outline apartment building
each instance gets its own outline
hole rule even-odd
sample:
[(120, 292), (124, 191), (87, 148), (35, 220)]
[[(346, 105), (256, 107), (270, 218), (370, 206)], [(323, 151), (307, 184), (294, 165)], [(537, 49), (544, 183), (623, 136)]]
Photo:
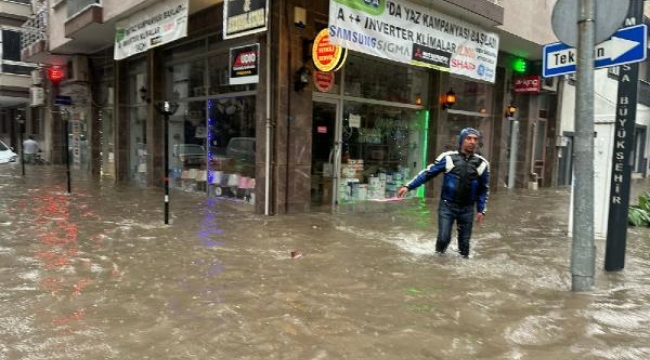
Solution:
[(11, 147), (18, 149), (19, 147), (17, 134), (20, 128), (16, 119), (27, 119), (27, 132), (38, 136), (41, 130), (38, 117), (33, 117), (27, 105), (29, 98), (29, 88), (31, 81), (31, 71), (35, 65), (30, 63), (24, 63), (21, 58), (21, 27), (31, 13), (30, 0), (1, 0), (0, 5), (0, 134), (0, 139)]
[[(549, 25), (554, 1), (425, 0), (352, 2), (344, 0), (217, 1), (213, 0), (119, 1), (115, 0), (38, 1), (24, 28), (22, 60), (39, 64), (42, 75), (55, 66), (65, 69), (68, 77), (55, 88), (47, 81), (35, 86), (44, 92), (44, 141), (53, 162), (62, 161), (65, 150), (71, 155), (75, 169), (133, 186), (160, 186), (166, 177), (173, 187), (240, 204), (242, 209), (264, 213), (300, 212), (391, 197), (397, 188), (444, 150), (456, 148), (458, 130), (470, 125), (483, 131), (481, 153), (491, 159), (494, 189), (506, 183), (510, 124), (504, 114), (508, 105), (517, 105), (522, 125), (529, 131), (522, 132), (520, 184), (527, 183), (532, 169), (537, 172), (540, 185), (548, 185), (553, 161), (538, 163), (532, 150), (556, 137), (557, 89), (552, 83), (535, 93), (515, 93), (513, 83), (519, 77), (539, 75), (542, 45), (555, 40)], [(159, 109), (165, 100), (179, 106), (166, 123)], [(432, 185), (414, 196), (433, 196), (436, 188)], [(543, 159), (555, 159), (554, 147)]]

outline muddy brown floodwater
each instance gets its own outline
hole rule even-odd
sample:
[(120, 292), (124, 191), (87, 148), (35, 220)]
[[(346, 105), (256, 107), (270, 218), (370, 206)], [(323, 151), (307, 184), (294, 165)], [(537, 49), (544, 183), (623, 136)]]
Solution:
[[(614, 273), (603, 272), (604, 241), (597, 240), (596, 286), (592, 292), (571, 293), (570, 255), (572, 242), (567, 236), (569, 189), (499, 191), (492, 196), (485, 224), (475, 227), (470, 260), (462, 259), (452, 251), (442, 257), (434, 255), (436, 228), (436, 200), (362, 204), (341, 207), (339, 211), (267, 217), (250, 213), (250, 206), (173, 190), (171, 226), (163, 225), (162, 190), (119, 187), (87, 179), (73, 179), (73, 194), (65, 194), (65, 176), (54, 168), (28, 167), (26, 180), (19, 177), (17, 168), (0, 167), (0, 360), (75, 359), (241, 359), (259, 360), (388, 359), (650, 359), (650, 230), (630, 227), (625, 271)], [(635, 184), (637, 193), (647, 184)], [(291, 251), (299, 251), (302, 256), (291, 257)]]

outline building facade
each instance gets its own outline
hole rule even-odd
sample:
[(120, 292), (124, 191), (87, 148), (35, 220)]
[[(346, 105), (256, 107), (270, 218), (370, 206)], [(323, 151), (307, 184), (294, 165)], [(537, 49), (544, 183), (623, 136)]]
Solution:
[[(46, 81), (38, 86), (46, 95), (42, 108), (47, 155), (54, 163), (63, 161), (67, 150), (75, 169), (134, 186), (160, 186), (167, 177), (172, 187), (229, 200), (257, 213), (273, 214), (330, 209), (332, 205), (391, 198), (399, 185), (413, 176), (441, 152), (458, 147), (458, 130), (471, 125), (483, 131), (481, 153), (491, 160), (494, 191), (507, 182), (510, 121), (504, 114), (508, 105), (516, 104), (522, 127), (516, 177), (520, 186), (526, 186), (533, 172), (541, 185), (550, 185), (556, 147), (547, 139), (556, 139), (557, 95), (554, 87), (545, 87), (536, 93), (517, 94), (513, 85), (517, 77), (538, 75), (541, 46), (554, 38), (548, 25), (553, 4), (507, 1), (465, 0), (394, 2), (367, 2), (384, 8), (389, 16), (410, 20), (413, 26), (437, 26), (451, 34), (483, 34), (473, 41), (489, 48), (459, 46), (437, 39), (422, 40), (430, 46), (419, 49), (446, 58), (446, 65), (434, 64), (442, 58), (431, 55), (417, 63), (403, 62), (389, 53), (403, 54), (418, 35), (408, 34), (410, 26), (398, 27), (376, 21), (350, 39), (334, 71), (322, 71), (315, 66), (313, 50), (324, 32), (335, 36), (334, 21), (349, 21), (339, 13), (332, 15), (329, 7), (350, 2), (325, 0), (231, 1), (224, 29), (224, 2), (199, 0), (179, 1), (177, 24), (187, 21), (187, 35), (147, 50), (129, 53), (129, 32), (138, 30), (124, 25), (153, 21), (145, 14), (175, 15), (177, 11), (160, 10), (170, 1), (40, 1), (24, 30), (30, 40), (22, 43), (22, 60), (40, 64), (42, 76), (55, 65), (65, 69), (68, 77), (56, 88)], [(385, 54), (372, 54), (354, 47), (363, 36), (386, 39)], [(242, 23), (236, 14), (263, 9), (263, 32), (245, 31), (257, 17)], [(164, 100), (179, 106), (166, 123), (160, 111)], [(435, 196), (434, 183), (411, 196)], [(522, 61), (529, 66), (523, 71), (516, 72), (511, 64)], [(489, 58), (493, 65), (478, 69), (479, 60)], [(456, 94), (454, 105), (445, 100), (450, 93)], [(462, 23), (461, 33), (452, 28)], [(241, 64), (251, 59), (256, 65)]]
[(18, 151), (20, 147), (18, 134), (21, 128), (18, 123), (17, 119), (25, 119), (26, 132), (38, 138), (41, 134), (42, 129), (39, 117), (31, 112), (27, 105), (29, 101), (29, 88), (32, 81), (31, 72), (36, 66), (30, 63), (24, 63), (21, 58), (21, 46), (22, 26), (31, 14), (32, 9), (29, 0), (1, 0), (0, 5), (0, 126), (0, 140)]

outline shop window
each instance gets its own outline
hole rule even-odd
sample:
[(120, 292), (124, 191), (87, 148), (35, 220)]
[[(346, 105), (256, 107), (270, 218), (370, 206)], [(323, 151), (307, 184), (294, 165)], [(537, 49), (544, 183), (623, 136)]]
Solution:
[[(181, 102), (175, 114), (171, 116), (169, 125), (170, 147), (168, 150), (170, 154), (170, 164), (173, 176), (172, 186), (186, 190), (193, 191), (205, 190), (204, 184), (206, 176), (198, 174), (200, 172), (205, 174), (207, 165), (206, 134), (206, 101), (193, 101), (191, 102)], [(197, 183), (197, 177), (204, 187), (202, 189)]]
[(185, 63), (173, 66), (173, 73), (171, 78), (174, 96), (181, 99), (186, 98), (203, 97), (208, 95), (208, 88), (205, 84), (204, 76), (205, 76), (205, 60), (198, 60), (189, 63)]
[(168, 49), (165, 53), (165, 57), (167, 61), (173, 61), (201, 54), (205, 52), (206, 48), (205, 39), (198, 40), (187, 43)]
[(211, 100), (208, 105), (209, 109), (208, 127), (209, 135), (210, 191), (213, 195), (241, 199), (254, 203), (255, 192), (256, 156), (255, 96), (246, 96), (244, 97), (233, 97)]
[(129, 101), (130, 105), (129, 112), (129, 172), (130, 178), (139, 184), (146, 185), (147, 181), (147, 159), (149, 155), (147, 148), (148, 137), (147, 130), (147, 112), (146, 99), (143, 99), (140, 89), (146, 89), (147, 82), (146, 69), (146, 62), (143, 58), (129, 62), (130, 75), (129, 73)]
[(345, 95), (356, 97), (408, 104), (426, 104), (427, 99), (428, 77), (427, 71), (407, 66), (401, 66), (380, 59), (350, 54), (345, 65)]
[(457, 97), (453, 110), (458, 110), (480, 114), (492, 114), (492, 106), (493, 86), (489, 84), (475, 81), (467, 80), (461, 78), (451, 77), (450, 80), (450, 88), (456, 93)]
[(341, 160), (342, 184), (358, 184), (361, 191), (350, 191), (346, 188), (338, 194), (341, 200), (358, 200), (390, 198), (396, 196), (396, 189), (412, 178), (425, 166), (426, 156), (426, 139), (428, 131), (428, 111), (354, 102), (346, 102), (344, 106), (344, 115), (342, 133), (342, 156)]
[(210, 57), (208, 60), (209, 76), (209, 84), (208, 88), (210, 95), (214, 95), (227, 93), (238, 92), (251, 91), (255, 90), (255, 84), (230, 85), (229, 54), (221, 54)]
[(170, 148), (172, 172), (172, 186), (188, 191), (208, 192), (213, 196), (244, 200), (249, 202), (254, 201), (256, 139), (255, 128), (255, 96), (246, 96), (242, 97), (227, 97), (205, 101), (181, 103), (178, 112), (170, 118)]

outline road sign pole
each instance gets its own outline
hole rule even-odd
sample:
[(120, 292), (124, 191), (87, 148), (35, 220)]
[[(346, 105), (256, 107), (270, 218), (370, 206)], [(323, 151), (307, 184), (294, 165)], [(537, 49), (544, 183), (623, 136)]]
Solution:
[(519, 122), (518, 118), (509, 117), (510, 122), (512, 127), (511, 130), (511, 134), (510, 153), (509, 160), (508, 183), (508, 189), (514, 189), (516, 182), (516, 165), (518, 145), (519, 127)]
[[(610, 190), (608, 225), (605, 258), (605, 271), (618, 271), (623, 269), (625, 265), (625, 259), (626, 243), (632, 167), (631, 160), (634, 141), (635, 124), (637, 110), (638, 80), (638, 63), (621, 66), (618, 89), (615, 128), (615, 132)], [(643, 21), (643, 0), (632, 0), (628, 15), (628, 21), (638, 23)]]
[(588, 291), (594, 286), (595, 261), (594, 226), (594, 128), (593, 120), (594, 116), (594, 53), (596, 0), (581, 0), (578, 21), (578, 43), (575, 120), (575, 167), (573, 239), (571, 261), (572, 291)]

